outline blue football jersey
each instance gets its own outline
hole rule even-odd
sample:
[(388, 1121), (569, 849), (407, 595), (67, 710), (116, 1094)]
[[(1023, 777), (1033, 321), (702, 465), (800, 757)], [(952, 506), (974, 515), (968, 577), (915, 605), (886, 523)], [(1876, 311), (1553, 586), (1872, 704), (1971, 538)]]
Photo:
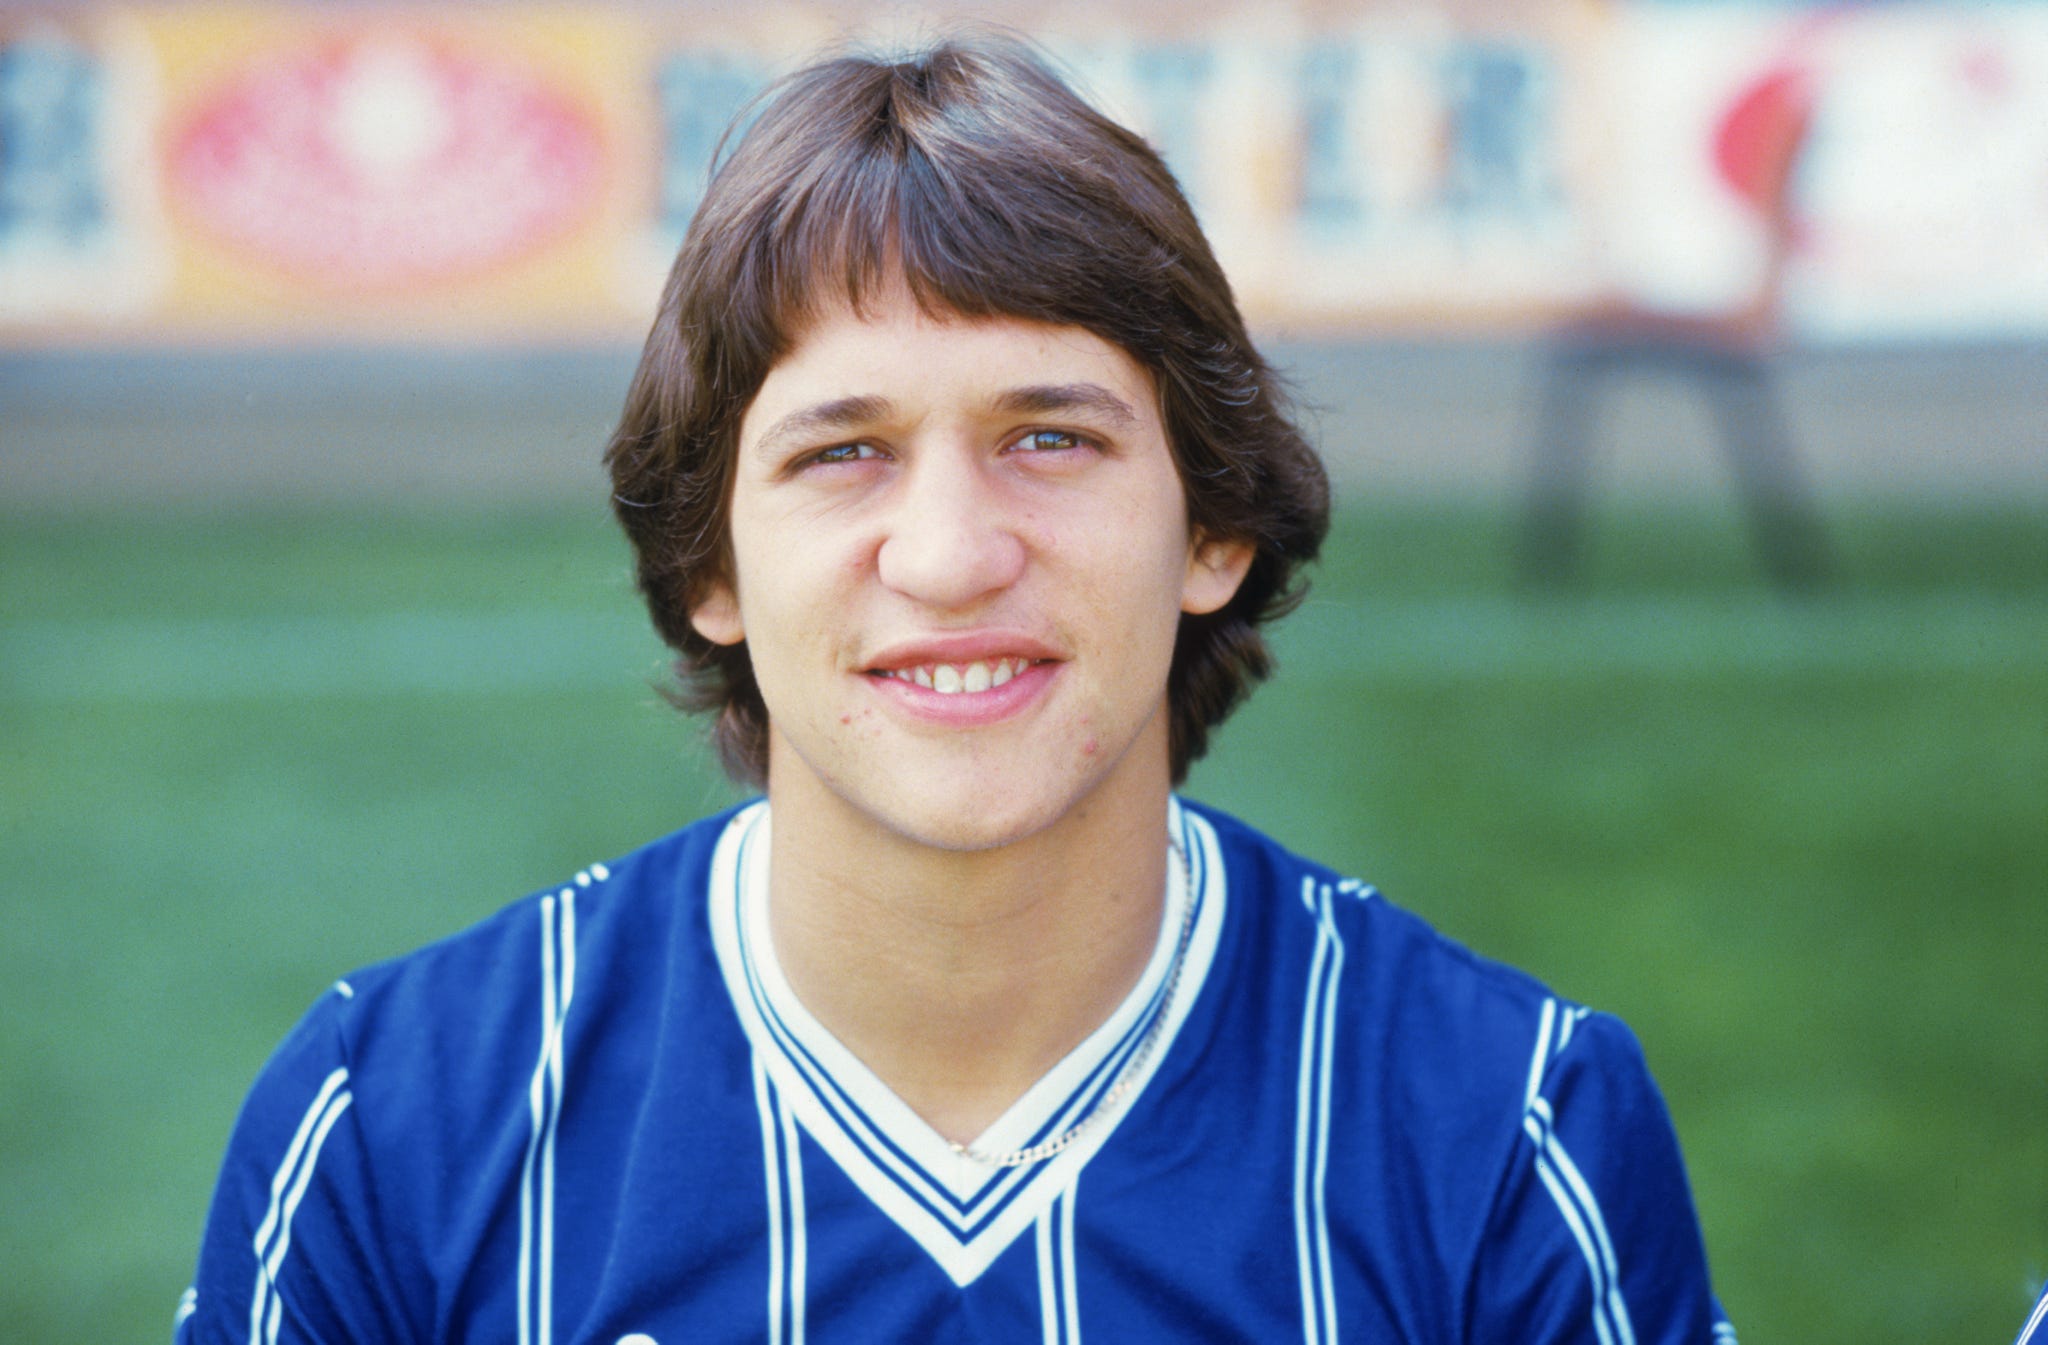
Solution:
[(2039, 1299), (2015, 1341), (2015, 1345), (2048, 1345), (2048, 1287), (2044, 1287)]
[(411, 955), (353, 974), (320, 999), (265, 1066), (236, 1122), (177, 1340), (662, 1345), (867, 1340), (1075, 1345), (1082, 1341), (1727, 1343), (1674, 1133), (1634, 1038), (1620, 1021), (1558, 999), (1530, 978), (1470, 953), (1356, 882), (1301, 859), (1231, 818), (1175, 800), (1169, 823), (1178, 850), (1152, 961), (1117, 1011), (961, 1154), (930, 1128), (808, 1014), (781, 975), (767, 931), (768, 807), (759, 802), (702, 822)]

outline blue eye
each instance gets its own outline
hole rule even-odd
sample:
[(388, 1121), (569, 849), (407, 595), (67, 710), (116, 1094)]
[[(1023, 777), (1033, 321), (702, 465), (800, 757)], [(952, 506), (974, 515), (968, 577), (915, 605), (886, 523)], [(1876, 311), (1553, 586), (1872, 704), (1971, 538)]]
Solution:
[(1015, 447), (1024, 451), (1041, 452), (1078, 449), (1088, 447), (1089, 442), (1076, 433), (1056, 430), (1032, 430), (1021, 436), (1015, 443)]
[(848, 463), (878, 456), (877, 452), (872, 446), (865, 443), (856, 442), (834, 446), (820, 451), (813, 456), (812, 461), (823, 464)]

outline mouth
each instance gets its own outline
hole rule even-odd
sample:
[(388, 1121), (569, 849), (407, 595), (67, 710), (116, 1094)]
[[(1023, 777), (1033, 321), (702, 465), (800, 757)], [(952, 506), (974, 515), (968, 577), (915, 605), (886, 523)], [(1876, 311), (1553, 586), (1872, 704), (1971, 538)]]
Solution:
[(944, 695), (972, 695), (984, 693), (1003, 686), (1019, 675), (1048, 660), (1016, 656), (963, 662), (942, 662), (922, 663), (893, 668), (879, 668), (869, 671), (872, 677), (897, 680)]

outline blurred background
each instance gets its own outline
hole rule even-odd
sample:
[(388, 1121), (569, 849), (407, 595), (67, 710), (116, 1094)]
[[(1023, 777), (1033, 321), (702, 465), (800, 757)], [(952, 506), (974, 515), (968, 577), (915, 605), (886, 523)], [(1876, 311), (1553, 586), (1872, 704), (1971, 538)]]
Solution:
[(0, 1265), (0, 1336), (25, 1342), (162, 1338), (190, 1271), (215, 1165), (243, 1091), (273, 1044), (337, 974), (449, 931), (731, 800), (691, 725), (659, 702), (663, 665), (610, 526), (598, 456), (717, 138), (736, 108), (777, 73), (847, 34), (901, 42), (973, 15), (1038, 37), (1095, 99), (1165, 150), (1330, 462), (1340, 508), (1311, 600), (1277, 635), (1282, 672), (1225, 730), (1188, 790), (1373, 883), (1455, 936), (1636, 1027), (1684, 1140), (1722, 1299), (1748, 1342), (2009, 1341), (2048, 1270), (2048, 5), (2033, 3), (1211, 3), (411, 5), (244, 2), (0, 7)]

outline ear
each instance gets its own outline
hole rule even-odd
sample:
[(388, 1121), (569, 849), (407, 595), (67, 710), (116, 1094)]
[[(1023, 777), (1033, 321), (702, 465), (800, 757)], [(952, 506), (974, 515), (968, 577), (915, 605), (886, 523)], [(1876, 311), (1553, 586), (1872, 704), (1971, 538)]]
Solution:
[(1255, 547), (1247, 540), (1205, 540), (1199, 536), (1191, 543), (1181, 605), (1182, 612), (1199, 615), (1215, 612), (1227, 604), (1234, 596), (1245, 576), (1254, 557)]
[(730, 583), (719, 579), (707, 585), (703, 594), (690, 610), (690, 623), (698, 634), (714, 644), (727, 646), (736, 645), (745, 638), (737, 596)]

